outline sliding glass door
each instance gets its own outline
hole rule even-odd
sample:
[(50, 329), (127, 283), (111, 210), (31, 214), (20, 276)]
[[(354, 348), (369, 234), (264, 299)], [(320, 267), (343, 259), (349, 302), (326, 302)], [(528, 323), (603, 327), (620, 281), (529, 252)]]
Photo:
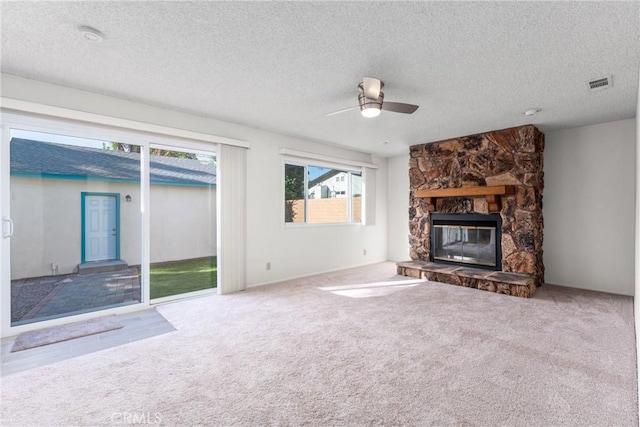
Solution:
[(141, 182), (141, 146), (116, 141), (74, 137), (59, 134), (11, 129), (9, 137), (9, 216), (3, 219), (3, 235), (10, 240), (10, 302), (11, 326), (15, 326), (138, 303), (142, 301), (141, 272), (142, 249)]
[(175, 296), (191, 292), (211, 290), (216, 287), (217, 263), (216, 250), (216, 158), (212, 152), (191, 151), (180, 148), (153, 146), (149, 150), (150, 188), (150, 296), (151, 300)]
[(150, 305), (152, 299), (158, 302), (187, 294), (213, 292), (217, 286), (216, 185), (216, 157), (213, 145), (118, 129), (7, 113), (3, 115), (0, 151), (0, 209), (2, 213), (2, 236), (0, 240), (1, 314), (2, 335), (33, 329), (35, 323), (58, 324), (57, 319), (108, 310), (111, 314), (128, 311), (136, 304)]

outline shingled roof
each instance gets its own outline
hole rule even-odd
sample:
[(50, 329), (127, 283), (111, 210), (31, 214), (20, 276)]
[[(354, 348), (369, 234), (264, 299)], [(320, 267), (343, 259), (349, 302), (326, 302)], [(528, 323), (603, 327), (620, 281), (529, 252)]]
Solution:
[[(12, 138), (10, 148), (11, 174), (15, 176), (37, 176), (45, 178), (101, 180), (128, 182), (140, 182), (140, 154), (128, 152), (44, 142), (26, 139)], [(153, 155), (150, 158), (150, 184), (205, 186), (216, 185), (216, 174), (215, 165), (197, 160)]]

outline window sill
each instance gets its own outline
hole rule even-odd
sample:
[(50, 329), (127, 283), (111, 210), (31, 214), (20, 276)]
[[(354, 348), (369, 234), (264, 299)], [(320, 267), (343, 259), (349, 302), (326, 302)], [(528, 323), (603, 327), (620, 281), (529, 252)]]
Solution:
[(307, 223), (284, 223), (284, 228), (287, 229), (313, 228), (322, 227), (327, 227), (340, 226), (338, 227), (347, 226), (360, 226), (364, 225), (360, 222), (343, 222), (339, 223), (311, 223), (313, 224)]

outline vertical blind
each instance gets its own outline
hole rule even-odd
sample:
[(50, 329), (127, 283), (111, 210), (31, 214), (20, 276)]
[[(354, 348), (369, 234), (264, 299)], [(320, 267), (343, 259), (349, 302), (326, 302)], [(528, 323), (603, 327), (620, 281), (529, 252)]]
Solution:
[(217, 219), (218, 252), (218, 294), (226, 294), (246, 289), (246, 162), (247, 155), (246, 149), (234, 146), (219, 144), (217, 154), (217, 203), (219, 215)]

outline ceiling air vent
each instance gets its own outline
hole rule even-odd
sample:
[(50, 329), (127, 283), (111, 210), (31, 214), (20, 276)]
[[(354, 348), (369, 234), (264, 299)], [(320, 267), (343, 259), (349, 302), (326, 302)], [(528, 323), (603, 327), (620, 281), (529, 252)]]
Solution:
[(609, 77), (604, 77), (602, 78), (597, 79), (590, 81), (589, 82), (589, 86), (591, 91), (595, 91), (605, 89), (611, 86), (611, 78)]

